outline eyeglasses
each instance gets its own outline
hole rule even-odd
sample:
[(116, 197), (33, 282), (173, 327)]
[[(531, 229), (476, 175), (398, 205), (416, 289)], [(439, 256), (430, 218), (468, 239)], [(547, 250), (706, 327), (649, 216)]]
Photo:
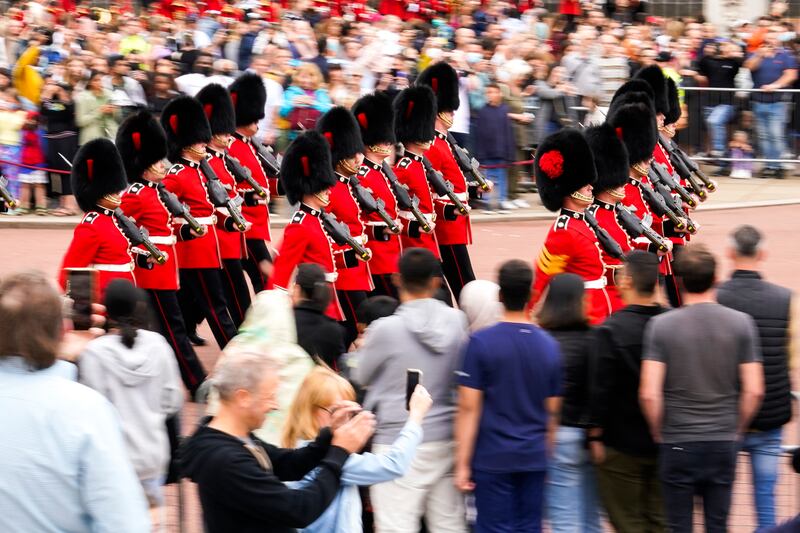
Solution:
[(314, 406), (324, 411), (330, 415), (333, 415), (335, 409), (331, 409), (318, 405)]

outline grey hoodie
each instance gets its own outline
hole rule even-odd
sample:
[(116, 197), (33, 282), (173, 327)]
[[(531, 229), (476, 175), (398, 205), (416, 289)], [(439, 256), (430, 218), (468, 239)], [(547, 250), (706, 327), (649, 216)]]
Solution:
[(79, 381), (104, 395), (116, 408), (119, 413), (127, 449), (139, 479), (150, 479), (165, 475), (169, 460), (169, 446), (165, 426), (166, 417), (177, 412), (182, 406), (184, 394), (177, 364), (172, 349), (161, 335), (152, 331), (138, 330), (133, 348), (129, 349), (122, 344), (120, 336), (115, 334), (106, 335), (88, 343), (79, 360)]
[(433, 407), (423, 421), (424, 442), (446, 441), (452, 439), (455, 407), (455, 372), (459, 367), (462, 349), (468, 335), (466, 319), (462, 312), (451, 308), (436, 299), (421, 299), (403, 303), (393, 315), (376, 321), (369, 326), (362, 346), (351, 358), (351, 364), (356, 367), (353, 374), (356, 381), (368, 389), (364, 406), (376, 411), (377, 425), (374, 442), (380, 444), (391, 444), (397, 437), (406, 422), (408, 415), (405, 404), (406, 371), (410, 368), (423, 370), (422, 383), (433, 397)]

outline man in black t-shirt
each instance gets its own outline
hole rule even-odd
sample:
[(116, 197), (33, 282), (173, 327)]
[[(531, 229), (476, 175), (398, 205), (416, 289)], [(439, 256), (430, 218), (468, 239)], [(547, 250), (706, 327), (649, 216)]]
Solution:
[[(715, 49), (713, 55), (706, 55), (699, 61), (697, 80), (701, 85), (713, 88), (735, 88), (734, 80), (743, 62), (743, 54), (741, 48), (731, 42), (726, 41), (714, 45)], [(726, 127), (732, 118), (734, 113), (733, 98), (734, 92), (708, 91), (701, 94), (703, 105), (703, 113), (710, 132), (713, 156), (722, 158), (725, 152), (727, 136)]]

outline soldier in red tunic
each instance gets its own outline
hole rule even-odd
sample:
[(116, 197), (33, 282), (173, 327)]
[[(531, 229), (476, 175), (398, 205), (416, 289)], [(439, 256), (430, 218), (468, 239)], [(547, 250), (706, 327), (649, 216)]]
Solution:
[(59, 273), (59, 283), (66, 290), (68, 268), (91, 268), (98, 271), (96, 301), (103, 301), (106, 286), (113, 279), (120, 278), (135, 282), (134, 266), (138, 265), (144, 268), (153, 268), (146, 254), (132, 253), (131, 244), (123, 232), (113, 212), (120, 204), (120, 192), (126, 188), (125, 170), (120, 155), (113, 143), (107, 139), (97, 139), (88, 142), (81, 147), (74, 160), (71, 176), (72, 187), (78, 204), (85, 214), (75, 229), (72, 240), (63, 258)]
[(147, 112), (143, 111), (131, 116), (120, 126), (116, 138), (116, 145), (123, 159), (128, 180), (131, 184), (122, 196), (121, 210), (150, 232), (150, 241), (169, 256), (165, 264), (151, 270), (136, 268), (135, 273), (137, 285), (148, 292), (154, 314), (159, 323), (161, 333), (170, 344), (176, 356), (183, 381), (188, 390), (193, 394), (206, 377), (206, 373), (189, 340), (177, 297), (177, 291), (179, 287), (177, 257), (175, 249), (176, 237), (173, 230), (173, 214), (169, 211), (168, 192), (162, 184), (166, 170), (163, 161), (167, 154), (167, 143), (165, 133), (155, 118)]
[(259, 197), (251, 187), (245, 183), (239, 183), (239, 190), (245, 200), (242, 209), (245, 218), (253, 225), (246, 233), (246, 258), (242, 263), (251, 281), (254, 290), (257, 294), (266, 287), (272, 261), (268, 246), (271, 240), (268, 204), (271, 194), (277, 194), (277, 177), (272, 176), (268, 177), (255, 145), (258, 141), (253, 138), (258, 131), (258, 122), (265, 117), (266, 90), (262, 79), (254, 73), (245, 73), (235, 80), (228, 89), (234, 105), (236, 130), (233, 134), (234, 138), (228, 148), (228, 154), (236, 159), (251, 172), (252, 176), (267, 194), (266, 198)]
[[(327, 141), (330, 147), (332, 163), (337, 182), (330, 190), (330, 204), (326, 209), (339, 220), (347, 225), (351, 235), (363, 245), (368, 243), (366, 217), (358, 194), (371, 196), (367, 190), (356, 191), (356, 186), (360, 184), (356, 175), (364, 158), (364, 148), (358, 124), (352, 114), (344, 107), (334, 107), (322, 116), (318, 122), (317, 129)], [(357, 309), (374, 288), (369, 263), (360, 259), (353, 249), (346, 245), (334, 245), (334, 256), (342, 255), (336, 286), (339, 301), (345, 316), (344, 326), (346, 331), (345, 345), (349, 346), (358, 335), (357, 322)]]
[(546, 138), (539, 146), (536, 153), (534, 167), (538, 191), (543, 204), (549, 211), (558, 211), (559, 215), (549, 232), (535, 264), (535, 277), (530, 307), (535, 306), (553, 276), (565, 272), (577, 274), (583, 278), (589, 306), (588, 314), (591, 324), (599, 324), (611, 313), (611, 304), (606, 288), (606, 266), (602, 259), (602, 252), (595, 233), (585, 220), (584, 211), (592, 202), (592, 184), (597, 179), (591, 150), (581, 133), (574, 129), (564, 129)]
[(405, 223), (401, 238), (403, 248), (419, 247), (431, 250), (437, 258), (441, 257), (435, 233), (436, 219), (433, 195), (427, 179), (424, 166), (422, 162), (424, 154), (430, 149), (435, 135), (434, 124), (436, 113), (435, 96), (429, 87), (417, 86), (405, 89), (398, 94), (393, 103), (396, 137), (398, 142), (402, 143), (405, 150), (402, 158), (397, 161), (394, 171), (401, 184), (405, 185), (411, 195), (419, 199), (418, 208), (425, 218), (428, 227), (424, 228), (409, 211), (401, 211), (400, 216)]
[(296, 267), (303, 263), (315, 263), (323, 268), (332, 293), (331, 302), (325, 314), (335, 320), (342, 321), (344, 316), (335, 293), (335, 283), (337, 279), (337, 265), (334, 258), (333, 241), (327, 232), (322, 219), (324, 209), (330, 202), (330, 190), (337, 182), (332, 168), (330, 150), (324, 137), (316, 131), (306, 131), (297, 137), (287, 149), (281, 164), (281, 183), (290, 204), (299, 203), (299, 208), (293, 215), (285, 229), (270, 281), (274, 288), (289, 291)]
[[(395, 139), (391, 100), (385, 93), (377, 92), (360, 98), (351, 108), (360, 126), (365, 158), (358, 173), (361, 184), (370, 190), (375, 198), (382, 201), (387, 214), (395, 221), (401, 231), (404, 223), (400, 220), (398, 206), (391, 182), (383, 167), (384, 162), (394, 151)], [(385, 221), (376, 213), (366, 215), (368, 240), (367, 244), (373, 256), (369, 264), (374, 286), (373, 295), (383, 295), (398, 298), (397, 288), (392, 281), (392, 275), (398, 272), (398, 263), (402, 248), (399, 235), (391, 231)]]
[[(228, 91), (220, 84), (208, 84), (195, 96), (202, 105), (210, 125), (212, 137), (205, 149), (209, 155), (208, 162), (214, 172), (219, 179), (226, 191), (228, 198), (239, 199), (236, 181), (225, 164), (226, 152), (236, 128), (233, 105)], [(249, 289), (245, 278), (242, 261), (245, 257), (245, 234), (232, 223), (225, 207), (217, 207), (218, 220), (217, 225), (220, 253), (223, 264), (222, 279), (229, 311), (237, 329), (244, 320), (245, 314), (251, 303)]]
[(207, 157), (205, 146), (211, 139), (211, 130), (202, 106), (196, 99), (189, 97), (178, 97), (170, 102), (162, 112), (161, 123), (167, 135), (168, 145), (168, 157), (173, 164), (164, 180), (164, 186), (187, 205), (198, 222), (207, 226), (207, 231), (199, 236), (184, 228), (185, 224), (175, 220), (176, 230), (189, 239), (180, 240), (176, 246), (178, 260), (180, 284), (179, 299), (187, 327), (191, 329), (195, 308), (206, 319), (219, 346), (223, 348), (237, 332), (225, 300), (222, 278), (222, 266), (216, 224), (215, 208), (210, 199), (206, 179), (200, 169), (200, 163)]
[[(432, 146), (425, 155), (431, 163), (453, 187), (453, 191), (467, 207), (469, 198), (467, 181), (454, 157), (453, 150), (447, 139), (447, 131), (452, 126), (454, 113), (459, 107), (459, 87), (458, 74), (448, 63), (440, 62), (429, 67), (420, 74), (415, 83), (430, 86), (437, 98), (437, 113), (435, 121), (436, 134)], [(443, 272), (457, 301), (462, 287), (475, 278), (467, 246), (472, 243), (472, 237), (470, 219), (468, 214), (461, 215), (447, 196), (435, 195), (435, 208), (438, 223), (435, 231), (441, 255)]]

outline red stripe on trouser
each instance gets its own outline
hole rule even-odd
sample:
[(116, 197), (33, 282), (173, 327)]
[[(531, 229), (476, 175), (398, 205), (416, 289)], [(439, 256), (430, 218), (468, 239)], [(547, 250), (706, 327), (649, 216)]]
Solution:
[(238, 292), (234, 283), (227, 268), (222, 269), (225, 273), (228, 280), (229, 286), (231, 290), (231, 293), (235, 301), (237, 311), (239, 317), (243, 317), (244, 315), (239, 301)]
[(391, 286), (387, 283), (387, 279), (385, 275), (381, 275), (381, 280), (383, 284), (386, 291), (387, 295), (390, 295), (394, 292), (391, 290)]
[(155, 300), (164, 324), (168, 333), (175, 353), (178, 357), (179, 362), (184, 369), (186, 374), (189, 378), (191, 385), (195, 385), (197, 382), (194, 375), (189, 367), (184, 355), (180, 349), (179, 349), (177, 341), (169, 325), (169, 322), (164, 311), (158, 295), (155, 291), (151, 292)]
[(218, 328), (222, 337), (225, 339), (226, 343), (230, 340), (227, 336), (221, 324), (214, 308), (213, 302), (208, 291), (205, 281), (202, 276), (199, 272), (196, 273), (211, 313)]
[(461, 272), (460, 266), (456, 256), (454, 247), (450, 246), (451, 256), (452, 254), (454, 264), (455, 264), (457, 272), (459, 279), (460, 285), (463, 289), (464, 284), (464, 280), (463, 276)]
[(342, 291), (342, 293), (345, 297), (347, 301), (347, 304), (351, 312), (351, 316), (353, 323), (357, 323), (356, 312), (352, 305), (348, 291)]
[(255, 266), (261, 280), (262, 286), (266, 288), (268, 281), (260, 267), (260, 261), (253, 252), (249, 244), (247, 245), (248, 251), (248, 257), (253, 259), (252, 260)]

